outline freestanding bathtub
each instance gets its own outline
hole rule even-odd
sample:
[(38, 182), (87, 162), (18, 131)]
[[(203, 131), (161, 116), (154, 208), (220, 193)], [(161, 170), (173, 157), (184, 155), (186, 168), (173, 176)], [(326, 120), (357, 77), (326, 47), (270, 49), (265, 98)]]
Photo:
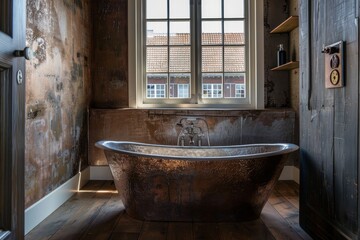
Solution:
[(96, 143), (97, 147), (104, 149), (114, 180), (117, 189), (120, 195), (128, 215), (137, 219), (155, 221), (244, 221), (258, 218), (274, 186), (280, 175), (289, 153), (297, 150), (298, 146), (291, 144), (260, 144), (229, 146), (195, 147), (187, 147), (147, 144), (131, 142), (109, 141), (101, 141)]

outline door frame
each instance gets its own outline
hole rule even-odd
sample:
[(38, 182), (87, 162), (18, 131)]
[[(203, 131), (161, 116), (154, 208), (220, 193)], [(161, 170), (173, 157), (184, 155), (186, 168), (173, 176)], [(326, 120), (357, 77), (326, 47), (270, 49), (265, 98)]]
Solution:
[[(24, 168), (25, 142), (25, 59), (21, 57), (14, 58), (13, 52), (16, 50), (24, 49), (25, 45), (26, 23), (26, 0), (12, 0), (12, 9), (8, 9), (12, 12), (12, 30), (9, 36), (4, 33), (0, 32), (0, 65), (5, 66), (5, 71), (9, 71), (11, 82), (7, 84), (6, 90), (8, 97), (5, 108), (8, 114), (0, 116), (0, 121), (4, 123), (5, 129), (3, 129), (6, 145), (4, 141), (6, 161), (4, 172), (6, 172), (6, 180), (4, 186), (7, 197), (4, 197), (4, 202), (8, 203), (8, 208), (6, 212), (7, 220), (4, 227), (9, 231), (2, 239), (15, 239), (19, 240), (24, 239)], [(18, 70), (22, 71), (22, 83), (18, 84), (16, 78)]]

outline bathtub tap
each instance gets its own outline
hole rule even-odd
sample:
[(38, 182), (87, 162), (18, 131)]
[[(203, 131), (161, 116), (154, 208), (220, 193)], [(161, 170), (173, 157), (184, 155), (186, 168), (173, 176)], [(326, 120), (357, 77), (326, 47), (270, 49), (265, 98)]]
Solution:
[[(200, 118), (182, 118), (177, 125), (181, 127), (181, 129), (178, 135), (178, 138), (177, 145), (182, 146), (188, 145), (191, 146), (202, 146), (202, 140), (206, 135), (207, 139), (207, 145), (210, 146), (208, 127), (208, 126), (205, 120)], [(186, 144), (185, 139), (188, 139), (188, 144)]]

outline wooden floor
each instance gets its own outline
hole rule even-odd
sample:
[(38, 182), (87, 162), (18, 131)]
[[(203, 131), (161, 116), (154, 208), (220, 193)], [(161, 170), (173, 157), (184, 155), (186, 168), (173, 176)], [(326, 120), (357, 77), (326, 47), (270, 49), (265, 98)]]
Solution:
[(257, 239), (261, 240), (274, 239), (312, 239), (300, 228), (298, 214), (299, 214), (298, 185), (291, 181), (279, 181), (263, 210), (260, 219), (254, 221), (238, 223), (208, 223), (174, 222), (155, 222), (139, 221), (131, 218), (125, 214), (124, 207), (120, 204), (112, 181), (90, 181), (80, 192), (76, 194), (40, 224), (24, 237), (27, 240), (56, 239), (67, 240), (79, 239), (90, 240), (110, 239), (133, 240), (137, 239), (144, 240), (160, 240), (164, 239), (171, 240), (188, 240), (195, 239), (208, 240)]

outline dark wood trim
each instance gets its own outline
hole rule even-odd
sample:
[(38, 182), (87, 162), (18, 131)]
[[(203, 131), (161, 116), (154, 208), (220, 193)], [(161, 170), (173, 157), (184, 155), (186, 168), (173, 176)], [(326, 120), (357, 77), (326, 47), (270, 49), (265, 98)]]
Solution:
[[(360, 36), (360, 28), (359, 24), (360, 22), (359, 18), (360, 4), (360, 0), (356, 0), (356, 6), (355, 15), (357, 22), (357, 27), (358, 27), (357, 31), (357, 35), (358, 49), (360, 49), (360, 40), (359, 42)], [(360, 191), (360, 178), (358, 175), (357, 183), (358, 199), (357, 203), (358, 223), (358, 233), (360, 233), (360, 199), (359, 195)], [(357, 170), (359, 175), (360, 171), (360, 158), (359, 160), (360, 154), (360, 124), (358, 120), (357, 126), (358, 132), (357, 136), (358, 136), (357, 142), (358, 141), (357, 155), (358, 157), (358, 168)], [(360, 119), (360, 103), (358, 103), (358, 119)], [(360, 69), (360, 56), (358, 53), (358, 69)], [(358, 86), (358, 93), (360, 93), (360, 83)], [(360, 74), (358, 74), (358, 82), (360, 82)]]
[[(13, 86), (12, 93), (12, 124), (11, 129), (12, 145), (11, 149), (12, 149), (11, 157), (12, 161), (12, 180), (11, 184), (12, 192), (12, 207), (13, 211), (12, 216), (12, 230), (16, 236), (15, 239), (23, 239), (24, 235), (24, 210), (25, 212), (24, 203), (24, 163), (25, 141), (25, 82), (21, 85), (17, 85), (16, 81), (12, 81)], [(23, 72), (25, 75), (25, 66)]]
[(11, 138), (11, 114), (7, 114), (12, 112), (11, 109), (11, 73), (12, 69), (8, 69), (2, 72), (1, 71), (0, 82), (1, 80), (0, 87), (0, 128), (2, 129), (2, 133), (0, 137), (0, 165), (1, 183), (0, 202), (0, 210), (2, 214), (0, 222), (1, 222), (1, 227), (7, 230), (11, 230), (12, 224), (12, 208), (8, 207), (11, 206), (13, 197), (11, 193), (12, 193), (12, 172), (11, 141), (7, 141)]
[[(11, 130), (12, 138), (12, 157), (13, 161), (12, 170), (12, 197), (13, 195), (12, 203), (13, 209), (12, 230), (14, 233), (14, 238), (19, 240), (24, 238), (24, 213), (25, 209), (24, 204), (24, 175), (25, 141), (25, 81), (26, 77), (25, 72), (25, 58), (18, 58), (13, 60), (16, 67), (13, 67), (12, 94), (12, 126)], [(14, 23), (14, 35), (16, 34), (18, 42), (17, 43), (17, 49), (24, 49), (25, 45), (26, 21), (26, 1), (20, 0), (13, 1), (14, 6), (13, 7), (14, 19), (18, 19)], [(22, 70), (24, 82), (21, 85), (17, 84), (15, 77), (18, 70)]]
[[(300, 1), (300, 5), (299, 12), (300, 18), (299, 27), (302, 31), (299, 31), (299, 40), (302, 44), (301, 43), (299, 47), (300, 59), (300, 80), (299, 78), (301, 88), (300, 101), (300, 113), (310, 109), (309, 91), (305, 91), (311, 87), (309, 87), (310, 79), (310, 63), (309, 59), (310, 53), (310, 34), (309, 34), (311, 27), (310, 19), (309, 15), (311, 11), (311, 0)], [(314, 236), (314, 232), (307, 228), (306, 215), (306, 202), (304, 197), (306, 193), (305, 185), (303, 184), (306, 179), (306, 173), (302, 171), (303, 167), (303, 158), (302, 149), (304, 138), (300, 135), (300, 179), (299, 212), (299, 221), (300, 225), (306, 232), (312, 236)], [(302, 128), (304, 125), (304, 120), (301, 116), (299, 119), (299, 132), (302, 133)]]
[[(2, 72), (8, 72), (10, 81), (4, 84), (6, 93), (5, 108), (3, 109), (6, 113), (1, 120), (1, 127), (5, 130), (4, 137), (6, 144), (2, 146), (3, 157), (5, 157), (4, 172), (2, 177), (7, 178), (2, 186), (6, 192), (6, 197), (4, 197), (4, 203), (6, 203), (6, 215), (4, 224), (5, 230), (11, 230), (11, 235), (5, 239), (15, 239), (19, 240), (24, 239), (24, 163), (25, 141), (25, 58), (16, 58), (11, 54), (16, 50), (24, 49), (25, 45), (26, 21), (26, 1), (20, 0), (12, 0), (12, 21), (13, 25), (11, 31), (12, 37), (0, 32), (0, 62), (2, 66)], [(23, 74), (23, 84), (18, 84), (16, 80), (16, 75), (19, 69)]]

